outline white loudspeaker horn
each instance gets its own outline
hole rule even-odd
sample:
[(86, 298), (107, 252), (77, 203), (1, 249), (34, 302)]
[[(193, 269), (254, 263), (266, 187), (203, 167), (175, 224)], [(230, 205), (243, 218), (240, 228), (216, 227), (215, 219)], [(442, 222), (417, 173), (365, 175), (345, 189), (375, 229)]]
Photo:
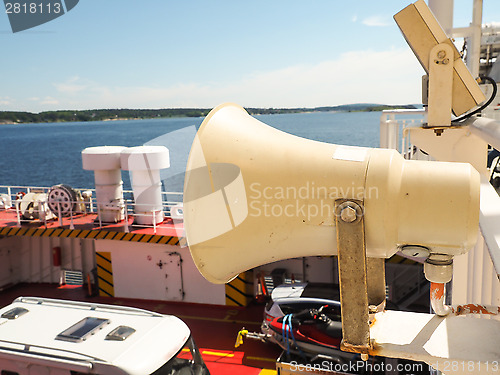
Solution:
[(201, 274), (210, 281), (216, 283), (228, 282), (241, 272), (260, 265), (284, 259), (306, 256), (337, 255), (334, 201), (342, 198), (363, 201), (366, 249), (368, 257), (389, 258), (403, 245), (416, 245), (427, 247), (431, 253), (454, 255), (465, 253), (475, 244), (478, 232), (479, 202), (479, 174), (468, 164), (404, 160), (395, 150), (343, 146), (308, 140), (279, 131), (253, 118), (240, 106), (231, 103), (218, 106), (209, 113), (199, 129), (189, 156), (184, 189), (184, 223), (188, 244), (193, 258)]

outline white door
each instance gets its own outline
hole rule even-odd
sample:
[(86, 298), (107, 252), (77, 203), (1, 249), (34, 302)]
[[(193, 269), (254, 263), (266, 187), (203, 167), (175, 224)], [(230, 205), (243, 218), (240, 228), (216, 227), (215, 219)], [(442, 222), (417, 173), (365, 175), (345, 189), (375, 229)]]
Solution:
[(169, 300), (183, 300), (184, 298), (182, 267), (182, 258), (180, 254), (176, 252), (166, 252), (166, 267), (165, 271), (167, 294)]
[(165, 252), (158, 254), (153, 258), (157, 283), (155, 287), (157, 293), (165, 300), (181, 301), (184, 297), (182, 274), (182, 258), (180, 254), (176, 252)]

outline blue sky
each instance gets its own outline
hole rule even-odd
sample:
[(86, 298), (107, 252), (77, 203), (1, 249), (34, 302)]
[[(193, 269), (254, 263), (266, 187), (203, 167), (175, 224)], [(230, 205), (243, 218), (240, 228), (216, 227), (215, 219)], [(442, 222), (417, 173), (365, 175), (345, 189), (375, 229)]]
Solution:
[[(309, 107), (364, 102), (399, 104), (420, 102), (420, 78), (423, 72), (391, 17), (411, 2), (404, 0), (358, 0), (343, 2), (336, 0), (199, 1), (143, 0), (81, 0), (75, 8), (63, 16), (33, 29), (13, 34), (4, 8), (0, 5), (0, 41), (2, 48), (0, 98), (0, 110), (19, 110), (36, 112), (59, 109), (213, 107), (225, 101), (231, 101), (247, 107)], [(467, 26), (472, 12), (471, 0), (455, 0), (455, 27)], [(497, 0), (484, 0), (483, 22), (500, 22), (500, 8)]]

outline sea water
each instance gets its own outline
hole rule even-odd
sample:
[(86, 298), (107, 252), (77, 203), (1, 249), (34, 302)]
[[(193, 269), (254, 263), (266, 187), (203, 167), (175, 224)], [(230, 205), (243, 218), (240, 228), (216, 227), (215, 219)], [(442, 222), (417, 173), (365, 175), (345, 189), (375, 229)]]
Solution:
[[(98, 146), (137, 146), (145, 144), (162, 144), (170, 149), (171, 168), (162, 172), (162, 178), (174, 177), (177, 183), (168, 190), (182, 190), (179, 176), (183, 175), (188, 154), (194, 134), (204, 118), (168, 118), (161, 119), (33, 124), (0, 125), (0, 185), (49, 187), (61, 183), (77, 188), (94, 188), (93, 172), (82, 170), (81, 151), (87, 147)], [(377, 147), (379, 143), (379, 124), (380, 112), (312, 112), (307, 113), (266, 115), (254, 116), (261, 121), (280, 130), (302, 137), (324, 142), (339, 144), (372, 147)], [(123, 173), (124, 189), (131, 189), (128, 174)]]

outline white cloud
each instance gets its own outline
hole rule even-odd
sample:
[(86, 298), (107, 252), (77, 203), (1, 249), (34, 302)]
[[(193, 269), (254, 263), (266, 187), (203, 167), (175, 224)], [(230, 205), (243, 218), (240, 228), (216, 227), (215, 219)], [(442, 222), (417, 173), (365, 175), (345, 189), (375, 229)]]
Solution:
[(129, 108), (213, 107), (223, 102), (232, 101), (247, 107), (310, 107), (365, 102), (392, 104), (420, 103), (420, 77), (424, 73), (411, 51), (406, 49), (383, 51), (354, 51), (342, 54), (338, 59), (307, 65), (295, 65), (276, 70), (249, 73), (240, 80), (225, 84), (215, 82), (205, 83), (186, 83), (163, 87), (155, 85), (131, 86), (110, 86), (80, 78), (68, 80), (54, 85), (59, 93), (43, 99), (40, 104), (43, 108), (37, 110), (58, 109)]
[(56, 90), (62, 93), (69, 94), (73, 94), (81, 92), (85, 90), (89, 87), (90, 82), (83, 82), (81, 78), (77, 76), (74, 76), (65, 81), (66, 82), (58, 83), (54, 84)]
[[(0, 97), (0, 105), (5, 106), (11, 106), (12, 104), (12, 99), (6, 96), (4, 97)], [(1, 110), (6, 110), (2, 108)]]
[(422, 71), (411, 51), (405, 49), (381, 52), (367, 51), (359, 51), (342, 54), (339, 59), (306, 66), (295, 66), (276, 71), (257, 74), (240, 83), (240, 87), (231, 87), (232, 91), (241, 98), (241, 102), (247, 106), (265, 106), (265, 103), (270, 103), (274, 106), (292, 107), (330, 105), (361, 102), (390, 103), (412, 103), (420, 101), (420, 78)]
[(48, 105), (57, 105), (60, 103), (58, 99), (48, 96), (40, 100), (40, 104), (45, 106)]
[(380, 27), (390, 26), (392, 23), (385, 17), (377, 15), (375, 15), (366, 18), (362, 20), (362, 23), (367, 26), (371, 26)]
[(49, 96), (46, 96), (42, 98), (38, 97), (31, 97), (26, 100), (28, 100), (36, 103), (36, 105), (41, 106), (39, 105), (46, 106), (57, 105), (61, 102), (59, 100), (53, 97)]

